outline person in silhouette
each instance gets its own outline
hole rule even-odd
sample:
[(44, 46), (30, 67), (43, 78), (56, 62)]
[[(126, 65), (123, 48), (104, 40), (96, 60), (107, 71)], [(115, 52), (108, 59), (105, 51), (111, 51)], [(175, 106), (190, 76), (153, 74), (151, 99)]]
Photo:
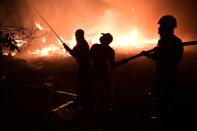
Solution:
[(77, 31), (76, 29), (75, 36), (76, 40), (76, 44), (73, 49), (70, 49), (65, 43), (63, 44), (65, 49), (69, 52), (72, 57), (75, 58), (78, 64), (78, 71), (77, 82), (79, 89), (79, 94), (78, 99), (81, 105), (82, 104), (84, 103), (87, 92), (88, 76), (89, 69), (90, 65), (89, 48), (89, 46), (87, 42), (84, 37), (84, 31), (82, 29), (78, 29)]
[(90, 50), (91, 67), (90, 72), (90, 82), (91, 80), (90, 92), (89, 94), (91, 95), (90, 98), (92, 106), (95, 110), (97, 112), (104, 113), (109, 111), (111, 107), (111, 101), (110, 88), (110, 84), (109, 69), (112, 68), (112, 69), (118, 67), (124, 61), (116, 62), (115, 61), (115, 51), (109, 46), (113, 39), (112, 35), (109, 33), (100, 33), (103, 35), (99, 38), (100, 44), (93, 44)]
[(170, 15), (166, 15), (162, 17), (161, 17), (157, 24), (161, 25), (158, 28), (158, 33), (160, 36), (160, 38), (157, 45), (153, 50), (152, 48), (152, 53), (146, 53), (145, 51), (142, 53), (148, 57), (156, 61), (156, 87), (155, 91), (156, 97), (158, 101), (158, 106), (160, 114), (161, 120), (163, 120), (165, 124), (165, 122), (167, 122), (172, 114), (173, 108), (173, 103), (175, 95), (176, 87), (176, 81), (179, 64), (181, 62), (183, 55), (183, 50), (184, 52), (182, 40), (179, 38), (174, 34), (174, 30), (177, 26), (177, 23), (176, 18)]

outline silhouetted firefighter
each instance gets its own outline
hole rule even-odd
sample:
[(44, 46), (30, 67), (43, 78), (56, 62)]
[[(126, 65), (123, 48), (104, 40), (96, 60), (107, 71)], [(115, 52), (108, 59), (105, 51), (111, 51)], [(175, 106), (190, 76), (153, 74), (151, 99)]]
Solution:
[(173, 108), (172, 107), (174, 99), (176, 87), (176, 80), (178, 69), (179, 63), (181, 62), (183, 55), (183, 50), (184, 52), (182, 40), (178, 38), (178, 37), (174, 35), (174, 28), (178, 27), (177, 26), (177, 23), (175, 18), (171, 15), (167, 15), (162, 17), (161, 18), (158, 22), (159, 26), (158, 31), (159, 36), (160, 34), (160, 38), (158, 42), (158, 45), (154, 48), (152, 53), (146, 53), (144, 50), (143, 54), (152, 59), (156, 61), (156, 93), (156, 97), (158, 101), (161, 118), (164, 122), (165, 125), (167, 121), (171, 119), (170, 116), (171, 113)]
[(87, 42), (84, 37), (84, 31), (81, 29), (77, 29), (75, 33), (76, 43), (75, 47), (71, 50), (66, 44), (63, 44), (65, 49), (69, 52), (71, 56), (73, 56), (76, 60), (78, 64), (78, 74), (77, 79), (79, 90), (79, 97), (78, 97), (81, 104), (83, 103), (85, 98), (86, 98), (87, 90), (88, 78), (88, 74), (90, 65), (89, 50), (89, 46)]
[(91, 84), (90, 89), (90, 105), (92, 105), (93, 110), (97, 112), (98, 113), (104, 113), (108, 112), (111, 104), (110, 101), (110, 84), (109, 71), (109, 67), (112, 68), (118, 67), (124, 60), (119, 62), (115, 62), (115, 52), (109, 45), (113, 40), (113, 38), (111, 34), (109, 33), (102, 33), (102, 35), (99, 40), (100, 40), (100, 44), (93, 44), (93, 45), (90, 50), (91, 67), (90, 74), (90, 80)]

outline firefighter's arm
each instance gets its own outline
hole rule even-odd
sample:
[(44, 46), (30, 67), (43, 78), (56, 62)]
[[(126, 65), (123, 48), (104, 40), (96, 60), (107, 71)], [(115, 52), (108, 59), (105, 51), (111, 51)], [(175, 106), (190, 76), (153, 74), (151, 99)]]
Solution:
[(75, 58), (76, 58), (75, 52), (69, 47), (64, 43), (63, 44), (63, 45), (66, 51), (68, 51), (71, 56)]
[(115, 62), (115, 52), (113, 52), (113, 56), (112, 54), (109, 60), (109, 64), (112, 69), (114, 69), (122, 65), (122, 64), (126, 64), (129, 60), (126, 58), (122, 60)]
[(64, 43), (63, 44), (64, 47), (69, 53), (73, 51)]
[(157, 55), (157, 53), (156, 53), (158, 49), (158, 47), (154, 47), (154, 48), (148, 51), (143, 51), (140, 53), (148, 58), (153, 59), (151, 60), (155, 60)]

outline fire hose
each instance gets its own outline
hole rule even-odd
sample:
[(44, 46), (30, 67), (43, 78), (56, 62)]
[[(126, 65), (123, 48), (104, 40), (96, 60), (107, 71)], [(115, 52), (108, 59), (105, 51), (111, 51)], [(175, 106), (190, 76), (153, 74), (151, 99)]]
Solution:
[[(144, 52), (146, 53), (140, 53), (136, 55), (129, 57), (123, 60), (126, 62), (127, 62), (134, 59), (144, 56), (145, 54), (149, 54), (154, 52), (155, 50), (155, 48), (152, 49), (147, 51)], [(188, 42), (183, 42), (183, 46), (197, 45), (197, 41), (186, 41)]]
[(48, 26), (54, 34), (60, 41), (63, 45), (66, 50), (70, 52), (71, 52), (71, 50), (64, 42), (58, 35), (52, 27), (43, 16), (33, 5), (33, 8), (38, 14), (41, 18)]

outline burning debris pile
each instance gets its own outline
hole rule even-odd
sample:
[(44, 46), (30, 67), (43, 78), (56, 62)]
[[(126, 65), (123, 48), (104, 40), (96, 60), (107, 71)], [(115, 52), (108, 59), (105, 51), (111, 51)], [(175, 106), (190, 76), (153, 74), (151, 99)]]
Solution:
[[(38, 11), (35, 11), (34, 6), (39, 10), (44, 17), (54, 28), (58, 35), (70, 48), (74, 47), (75, 43), (75, 39), (73, 35), (76, 29), (81, 28), (85, 30), (85, 37), (91, 47), (92, 44), (99, 43), (99, 37), (102, 35), (99, 33), (104, 33), (108, 32), (112, 34), (113, 38), (114, 38), (111, 46), (120, 53), (125, 53), (130, 52), (134, 50), (140, 50), (148, 45), (153, 44), (157, 41), (154, 37), (147, 36), (145, 31), (141, 29), (143, 29), (141, 17), (137, 15), (141, 9), (137, 6), (129, 6), (126, 10), (122, 10), (122, 8), (117, 8), (116, 1), (110, 6), (111, 2), (103, 1), (99, 3), (95, 3), (92, 1), (88, 1), (81, 3), (80, 9), (77, 5), (78, 1), (67, 2), (63, 1), (54, 2), (52, 1), (44, 2), (46, 1), (36, 1), (32, 2), (26, 1), (26, 2), (18, 0), (20, 1), (8, 1), (2, 3), (2, 16), (6, 18), (1, 23), (9, 25), (20, 25), (25, 27), (18, 26), (4, 26), (0, 25), (0, 29), (4, 34), (9, 33), (13, 38), (18, 49), (19, 47), (20, 53), (16, 51), (10, 53), (6, 48), (3, 52), (5, 56), (6, 55), (11, 54), (11, 56), (37, 57), (56, 56), (66, 57), (70, 55), (67, 53), (62, 45), (62, 42), (56, 38), (49, 27), (43, 19), (39, 15)], [(69, 7), (71, 6), (75, 7), (75, 10)], [(95, 8), (93, 7), (97, 7), (99, 8), (95, 10), (91, 10)], [(8, 17), (3, 14), (9, 13)], [(132, 24), (128, 22), (132, 20)], [(24, 28), (27, 26), (32, 28)], [(101, 5), (99, 7), (97, 6), (97, 4)], [(53, 4), (53, 7), (49, 6)], [(91, 17), (91, 19), (85, 19)]]
[[(75, 45), (75, 40), (72, 35), (79, 27), (85, 30), (85, 37), (90, 46), (95, 43), (99, 43), (100, 33), (111, 33), (113, 37), (113, 41), (110, 46), (111, 46), (119, 53), (128, 53), (146, 49), (152, 48), (158, 40), (157, 29), (157, 21), (160, 16), (164, 14), (174, 14), (181, 23), (180, 24), (182, 30), (177, 30), (179, 35), (186, 40), (196, 38), (196, 30), (190, 27), (195, 27), (196, 22), (193, 18), (197, 15), (189, 12), (194, 12), (196, 8), (189, 6), (186, 8), (185, 4), (195, 5), (193, 1), (189, 1), (186, 3), (183, 1), (172, 1), (166, 5), (164, 0), (155, 0), (153, 3), (145, 0), (140, 1), (130, 0), (118, 0), (114, 1), (106, 0), (96, 1), (86, 0), (82, 1), (76, 0), (70, 1), (56, 0), (58, 1), (50, 0), (47, 1), (43, 0), (23, 1), (25, 0), (2, 0), (0, 3), (0, 30), (5, 33), (15, 33), (14, 38), (17, 43), (17, 46), (22, 52), (11, 54), (16, 56), (23, 53), (25, 56), (34, 56), (38, 57), (43, 56), (67, 56), (69, 55), (64, 49), (61, 43), (58, 42), (51, 30), (41, 18), (34, 8), (38, 9), (47, 21), (52, 26), (63, 41), (71, 48)], [(3, 27), (2, 25), (19, 25), (25, 27), (7, 26)], [(174, 13), (173, 9), (180, 10)], [(34, 28), (23, 28), (28, 26)], [(177, 7), (177, 2), (181, 4)], [(193, 29), (192, 33), (189, 29)], [(8, 54), (6, 50), (4, 54)]]
[[(69, 54), (65, 52), (64, 48), (62, 45), (61, 41), (57, 39), (56, 43), (54, 43), (54, 42), (50, 44), (50, 40), (47, 39), (47, 35), (51, 33), (42, 27), (40, 23), (35, 22), (35, 27), (29, 28), (20, 27), (16, 26), (0, 26), (0, 35), (1, 39), (0, 44), (0, 48), (2, 55), (16, 56), (20, 56), (20, 54), (25, 54), (25, 56), (54, 56), (61, 55), (68, 56)], [(74, 39), (70, 41), (68, 41), (68, 42), (73, 44), (67, 44), (72, 47), (74, 46)], [(42, 40), (38, 42), (43, 44), (42, 45), (37, 43), (36, 39)], [(63, 40), (64, 40), (62, 36), (61, 38)]]
[(31, 43), (31, 39), (32, 40), (36, 38), (39, 38), (45, 35), (48, 32), (43, 32), (38, 34), (39, 28), (27, 28), (16, 26), (0, 26), (0, 50), (3, 56), (4, 55), (15, 56), (18, 52), (25, 51), (26, 51), (29, 45), (26, 43)]
[[(9, 33), (3, 34), (2, 30), (1, 32), (0, 30), (0, 43), (1, 43), (0, 47), (0, 51), (1, 55), (9, 55), (7, 54), (11, 55), (15, 55), (14, 54), (17, 50), (19, 53), (19, 51), (16, 40), (14, 39), (14, 35)], [(6, 49), (6, 53), (5, 51)]]
[[(40, 56), (38, 57), (47, 56), (69, 56), (69, 53), (67, 53), (62, 45), (62, 41), (65, 41), (68, 46), (72, 48), (75, 44), (75, 40), (74, 35), (71, 40), (66, 40), (61, 36), (60, 35), (61, 42), (58, 38), (55, 43), (54, 40), (51, 40), (50, 31), (44, 28), (40, 23), (36, 22), (35, 23), (35, 27), (31, 28), (27, 28), (14, 26), (0, 26), (1, 34), (1, 48), (3, 55), (17, 56), (21, 53), (29, 56)], [(116, 38), (115, 38), (113, 43), (112, 46), (116, 49), (128, 49), (128, 47), (138, 48), (142, 48), (148, 43), (155, 43), (156, 40), (147, 40), (143, 38), (138, 30), (137, 26), (127, 35), (124, 33)], [(93, 35), (95, 36), (91, 36), (87, 37), (88, 40), (90, 44), (99, 43), (98, 41), (100, 36), (98, 35)], [(36, 42), (35, 39), (39, 39)]]

